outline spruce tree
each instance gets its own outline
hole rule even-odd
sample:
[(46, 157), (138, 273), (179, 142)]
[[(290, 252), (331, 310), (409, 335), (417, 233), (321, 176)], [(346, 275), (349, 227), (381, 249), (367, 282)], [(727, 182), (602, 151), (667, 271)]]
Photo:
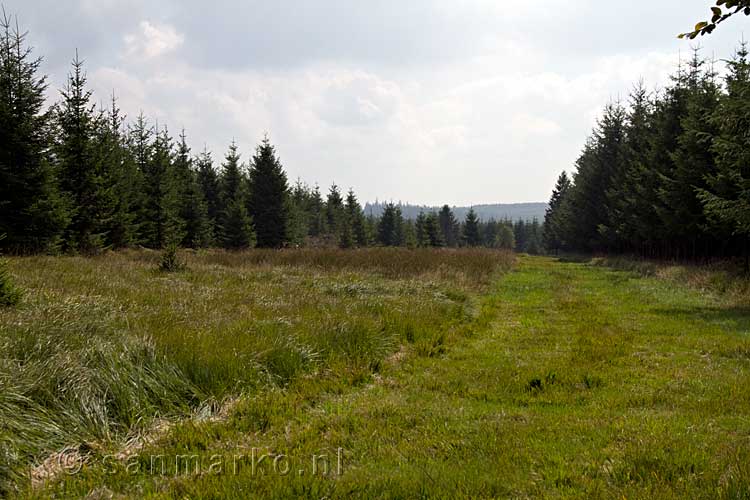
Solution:
[(404, 232), (403, 227), (404, 223), (400, 208), (391, 203), (387, 203), (385, 207), (378, 225), (378, 242), (384, 246), (399, 246), (403, 244)]
[(96, 251), (104, 245), (103, 227), (100, 222), (105, 209), (104, 180), (101, 178), (94, 138), (97, 129), (100, 125), (100, 118), (95, 112), (95, 106), (90, 103), (92, 93), (86, 89), (87, 79), (83, 69), (83, 63), (76, 54), (66, 88), (61, 91), (62, 101), (57, 109), (56, 116), (58, 138), (55, 150), (60, 178), (60, 187), (71, 204), (71, 221), (65, 233), (65, 244), (67, 249), (86, 253)]
[(198, 248), (208, 246), (211, 240), (211, 230), (206, 203), (199, 185), (184, 130), (182, 131), (174, 160), (172, 180), (178, 201), (178, 215), (184, 228), (184, 235), (180, 243), (184, 247)]
[(143, 231), (144, 243), (151, 248), (162, 248), (171, 244), (179, 244), (185, 236), (185, 223), (180, 217), (180, 204), (178, 188), (173, 169), (174, 151), (172, 139), (166, 127), (157, 133), (150, 148), (151, 153), (145, 165), (144, 180), (144, 190), (145, 198), (143, 214)]
[(350, 189), (345, 200), (345, 216), (348, 224), (351, 228), (352, 237), (354, 246), (365, 247), (369, 242), (364, 216), (362, 209), (353, 190), (354, 189)]
[(743, 43), (732, 61), (728, 65), (729, 71), (725, 82), (727, 91), (713, 115), (711, 121), (717, 128), (717, 132), (713, 139), (712, 150), (716, 159), (716, 173), (707, 177), (708, 186), (698, 190), (699, 198), (704, 206), (707, 217), (716, 225), (727, 226), (733, 234), (741, 237), (746, 269), (750, 268), (748, 239), (750, 238), (750, 137), (747, 132), (750, 128), (750, 65), (747, 44)]
[(62, 231), (68, 222), (68, 207), (60, 195), (53, 169), (49, 160), (49, 115), (43, 111), (46, 87), (46, 77), (38, 75), (41, 59), (33, 59), (31, 49), (26, 46), (25, 34), (12, 27), (12, 20), (4, 14), (0, 20), (0, 234), (7, 234), (0, 246), (15, 252), (30, 252), (54, 250), (60, 241)]
[(427, 232), (426, 221), (427, 217), (423, 211), (420, 212), (416, 219), (414, 224), (415, 230), (415, 238), (417, 247), (425, 247), (429, 246), (429, 242)]
[(544, 231), (543, 241), (546, 248), (553, 251), (557, 251), (565, 248), (566, 234), (567, 228), (564, 202), (570, 191), (572, 184), (567, 174), (564, 170), (558, 178), (545, 214)]
[(219, 222), (220, 215), (222, 211), (219, 177), (213, 165), (213, 160), (209, 151), (205, 150), (198, 157), (196, 161), (197, 167), (196, 177), (201, 194), (205, 202), (209, 228), (208, 232), (210, 240), (209, 244), (215, 243), (218, 232)]
[(129, 151), (123, 131), (123, 118), (114, 95), (105, 119), (97, 128), (95, 136), (99, 174), (103, 182), (102, 193), (104, 212), (100, 220), (106, 239), (107, 245), (117, 248), (129, 246), (136, 242), (138, 230), (137, 209), (138, 194), (141, 188), (140, 173), (137, 169), (133, 158)]
[(137, 234), (134, 242), (138, 244), (149, 245), (149, 237), (154, 233), (153, 222), (150, 218), (148, 199), (153, 190), (151, 186), (147, 186), (147, 181), (151, 179), (151, 170), (150, 166), (153, 154), (153, 130), (149, 125), (141, 112), (134, 122), (128, 127), (127, 142), (129, 154), (135, 166), (140, 186), (136, 193), (135, 204), (135, 209), (137, 216)]
[(249, 173), (250, 194), (249, 199), (249, 211), (255, 225), (255, 232), (258, 246), (265, 248), (280, 248), (285, 244), (287, 236), (288, 215), (287, 210), (287, 196), (288, 192), (287, 177), (272, 145), (266, 136), (256, 150)]
[(223, 248), (234, 249), (240, 249), (252, 247), (255, 243), (255, 236), (252, 225), (252, 217), (248, 214), (246, 206), (247, 201), (246, 184), (245, 180), (240, 169), (240, 156), (236, 145), (233, 141), (223, 163), (220, 181), (222, 211), (219, 218), (219, 238)]
[(287, 240), (292, 244), (297, 246), (303, 244), (310, 231), (309, 223), (310, 221), (309, 213), (310, 199), (311, 197), (309, 188), (298, 178), (294, 185), (291, 189), (288, 198), (288, 211)]
[(334, 183), (330, 187), (326, 202), (326, 223), (329, 230), (332, 234), (336, 235), (340, 233), (342, 224), (344, 220), (344, 206), (342, 197), (338, 186)]
[(452, 247), (458, 246), (459, 224), (454, 215), (450, 207), (446, 204), (442, 208), (439, 214), (439, 221), (444, 240), (447, 246)]
[(327, 232), (325, 210), (324, 204), (319, 186), (317, 184), (310, 194), (309, 207), (308, 206), (309, 217), (309, 235), (312, 237), (318, 237)]
[(705, 232), (706, 220), (702, 205), (695, 190), (707, 188), (705, 178), (714, 174), (715, 170), (714, 156), (711, 150), (711, 141), (716, 132), (713, 124), (705, 118), (712, 115), (718, 105), (718, 89), (714, 81), (714, 73), (703, 71), (705, 61), (700, 58), (696, 49), (685, 78), (686, 110), (681, 119), (682, 132), (677, 139), (677, 147), (672, 155), (673, 169), (662, 176), (661, 198), (667, 209), (660, 214), (677, 253), (677, 258), (694, 258), (705, 249), (709, 236)]
[(479, 219), (472, 206), (467, 214), (464, 224), (463, 233), (463, 238), (464, 242), (467, 246), (474, 247), (481, 245), (481, 236), (479, 228)]

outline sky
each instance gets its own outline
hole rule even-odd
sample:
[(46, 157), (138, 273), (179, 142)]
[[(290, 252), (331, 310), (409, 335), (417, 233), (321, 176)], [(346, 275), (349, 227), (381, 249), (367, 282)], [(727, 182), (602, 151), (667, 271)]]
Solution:
[[(142, 111), (152, 122), (167, 126), (175, 137), (184, 128), (193, 151), (211, 150), (218, 166), (233, 139), (247, 161), (266, 132), (275, 146), (290, 179), (319, 184), (324, 192), (333, 181), (345, 190), (353, 187), (362, 202), (380, 199), (431, 205), (462, 205), (546, 201), (560, 171), (570, 170), (604, 105), (611, 100), (626, 100), (633, 84), (642, 78), (650, 89), (662, 88), (695, 43), (678, 40), (675, 35), (707, 17), (710, 0), (679, 0), (608, 2), (593, 0), (555, 0), (512, 2), (505, 0), (297, 0), (211, 0), (0, 0), (8, 14), (16, 15), (50, 80), (49, 101), (58, 99), (77, 48), (96, 101), (106, 103), (114, 92), (130, 119)], [(699, 39), (705, 57), (728, 59), (750, 23), (745, 17), (728, 20), (712, 36)]]

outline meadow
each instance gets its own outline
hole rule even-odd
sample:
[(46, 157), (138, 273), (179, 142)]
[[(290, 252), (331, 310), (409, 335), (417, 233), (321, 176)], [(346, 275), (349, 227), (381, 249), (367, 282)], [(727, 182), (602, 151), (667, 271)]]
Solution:
[[(742, 279), (722, 270), (660, 264), (585, 259), (574, 261), (482, 251), (372, 250), (343, 253), (337, 250), (185, 254), (189, 271), (167, 274), (157, 272), (158, 254), (132, 251), (93, 259), (36, 257), (12, 260), (12, 271), (28, 292), (21, 307), (3, 312), (5, 364), (13, 360), (15, 371), (4, 371), (3, 412), (3, 446), (23, 457), (7, 463), (6, 492), (24, 498), (676, 498), (750, 499), (750, 316)], [(46, 455), (74, 442), (72, 468), (32, 481), (23, 473)]]
[(160, 253), (143, 250), (109, 253), (96, 257), (11, 257), (9, 264), (13, 280), (25, 292), (20, 305), (0, 310), (0, 494), (27, 494), (46, 482), (54, 483), (60, 474), (54, 459), (63, 450), (81, 460), (123, 450), (159, 429), (171, 429), (176, 422), (220, 420), (252, 398), (284, 395), (303, 385), (305, 401), (323, 394), (347, 391), (372, 381), (389, 358), (407, 349), (418, 356), (438, 356), (475, 321), (477, 296), (514, 263), (512, 254), (488, 250), (442, 250), (368, 249), (353, 251), (303, 249), (231, 253), (222, 251), (180, 252), (188, 267), (180, 273), (159, 272)]

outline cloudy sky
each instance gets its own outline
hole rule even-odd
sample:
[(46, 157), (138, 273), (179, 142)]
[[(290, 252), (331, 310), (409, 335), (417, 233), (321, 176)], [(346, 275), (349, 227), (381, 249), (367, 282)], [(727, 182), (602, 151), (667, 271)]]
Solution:
[[(674, 37), (707, 16), (709, 0), (678, 0), (611, 2), (592, 0), (555, 0), (512, 2), (505, 0), (299, 0), (295, 1), (215, 0), (0, 0), (8, 13), (16, 14), (50, 77), (52, 99), (63, 84), (77, 47), (97, 100), (105, 101), (114, 90), (124, 111), (133, 118), (139, 111), (176, 133), (184, 127), (194, 151), (208, 147), (219, 160), (234, 137), (246, 158), (267, 130), (291, 179), (355, 189), (363, 200), (385, 199), (423, 204), (545, 201), (559, 172), (572, 166), (602, 106), (611, 99), (626, 98), (632, 83), (643, 77), (652, 88), (664, 84), (682, 56), (690, 52), (690, 44)], [(706, 56), (728, 58), (750, 20), (729, 20), (714, 36), (701, 40)]]

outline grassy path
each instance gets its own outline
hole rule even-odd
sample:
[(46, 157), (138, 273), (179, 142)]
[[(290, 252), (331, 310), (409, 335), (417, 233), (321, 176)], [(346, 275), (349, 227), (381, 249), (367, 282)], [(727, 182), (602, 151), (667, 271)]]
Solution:
[[(199, 475), (154, 475), (145, 455), (129, 469), (93, 467), (57, 486), (55, 491), (70, 494), (89, 492), (145, 497), (300, 497), (457, 498), (461, 497), (694, 498), (750, 498), (750, 314), (713, 297), (657, 280), (580, 264), (563, 264), (550, 259), (523, 257), (517, 270), (505, 276), (484, 300), (480, 314), (485, 325), (438, 356), (407, 355), (402, 361), (387, 363), (373, 382), (363, 388), (309, 400), (303, 386), (244, 402), (226, 422), (185, 425), (148, 451), (152, 454), (196, 453), (222, 464), (212, 471), (204, 464)], [(328, 476), (312, 474), (310, 457), (326, 453), (331, 464)], [(227, 456), (254, 454), (257, 460), (231, 463)], [(335, 469), (341, 447), (341, 474)], [(271, 460), (281, 455), (275, 471)]]

